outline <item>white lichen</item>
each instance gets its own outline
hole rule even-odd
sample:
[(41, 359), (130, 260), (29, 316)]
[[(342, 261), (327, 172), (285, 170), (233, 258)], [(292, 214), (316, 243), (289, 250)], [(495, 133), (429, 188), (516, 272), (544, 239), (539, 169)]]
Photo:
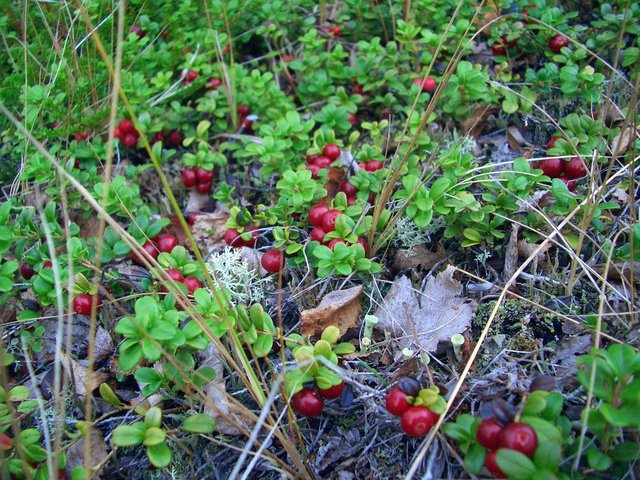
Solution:
[(207, 263), (207, 267), (213, 278), (218, 280), (220, 287), (228, 290), (231, 294), (231, 301), (233, 305), (256, 303), (260, 303), (265, 297), (267, 292), (273, 289), (271, 277), (260, 278), (258, 268), (251, 265), (249, 261), (243, 254), (241, 249), (226, 247), (219, 253), (212, 254)]

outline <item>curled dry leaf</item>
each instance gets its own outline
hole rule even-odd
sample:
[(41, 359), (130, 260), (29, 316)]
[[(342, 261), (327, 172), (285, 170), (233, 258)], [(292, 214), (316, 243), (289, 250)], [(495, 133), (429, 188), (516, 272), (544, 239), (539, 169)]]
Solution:
[(631, 143), (639, 137), (639, 132), (635, 127), (629, 126), (622, 130), (614, 139), (612, 143), (612, 152), (618, 155), (622, 155), (626, 153)]
[(409, 279), (405, 276), (397, 278), (375, 314), (378, 318), (378, 326), (392, 333), (402, 348), (419, 348), (427, 352), (435, 351), (440, 341), (449, 340), (452, 335), (464, 332), (469, 327), (477, 306), (475, 301), (462, 297), (462, 284), (453, 278), (455, 267), (449, 266), (437, 276), (429, 276), (423, 294), (414, 289)]
[(88, 361), (84, 360), (80, 361), (76, 361), (64, 354), (62, 354), (63, 359), (62, 363), (65, 369), (71, 368), (72, 376), (76, 394), (83, 399), (87, 392), (92, 392), (96, 389), (109, 378), (109, 374), (104, 372), (89, 371), (88, 366)]
[(361, 312), (361, 307), (359, 299), (362, 292), (362, 286), (357, 286), (349, 289), (332, 292), (325, 296), (316, 308), (301, 312), (301, 334), (304, 336), (320, 336), (323, 330), (329, 326), (336, 326), (340, 331), (341, 336), (349, 329), (356, 326), (358, 318)]
[(522, 151), (522, 147), (530, 145), (526, 140), (520, 131), (517, 126), (510, 126), (507, 130), (507, 139), (510, 149), (515, 152), (519, 152)]

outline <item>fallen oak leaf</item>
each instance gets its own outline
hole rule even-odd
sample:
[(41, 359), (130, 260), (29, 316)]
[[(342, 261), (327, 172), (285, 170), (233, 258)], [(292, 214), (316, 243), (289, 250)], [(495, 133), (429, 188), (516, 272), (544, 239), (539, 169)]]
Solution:
[(462, 284), (453, 278), (455, 267), (449, 266), (437, 276), (429, 276), (423, 294), (415, 290), (409, 278), (402, 276), (396, 279), (375, 314), (378, 318), (377, 327), (391, 332), (401, 347), (413, 349), (418, 348), (426, 352), (436, 351), (439, 341), (449, 341), (451, 336), (465, 331), (470, 325), (477, 306), (475, 301), (462, 297)]
[(359, 298), (363, 290), (362, 286), (358, 286), (349, 289), (336, 291), (332, 292), (325, 296), (316, 308), (301, 312), (301, 334), (306, 337), (311, 336), (319, 337), (325, 328), (332, 325), (337, 327), (340, 331), (340, 335), (344, 335), (347, 330), (356, 326), (361, 310)]

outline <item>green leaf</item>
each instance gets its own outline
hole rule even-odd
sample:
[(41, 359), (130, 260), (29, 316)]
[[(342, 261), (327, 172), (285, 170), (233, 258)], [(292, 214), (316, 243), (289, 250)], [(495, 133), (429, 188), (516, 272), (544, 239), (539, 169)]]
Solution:
[(464, 463), (467, 470), (473, 475), (478, 475), (482, 471), (487, 451), (484, 447), (477, 443), (473, 443), (471, 447), (464, 457)]
[(600, 410), (607, 422), (616, 427), (631, 427), (638, 424), (639, 420), (638, 413), (638, 405), (624, 404), (617, 408), (607, 403), (601, 405)]
[(12, 388), (9, 392), (8, 398), (10, 401), (17, 402), (24, 400), (28, 398), (30, 394), (30, 389), (25, 386), (17, 386)]
[(183, 430), (193, 433), (207, 434), (211, 434), (215, 430), (216, 426), (216, 421), (211, 417), (207, 415), (203, 414), (196, 414), (186, 418), (182, 426)]
[(116, 428), (113, 433), (113, 441), (116, 446), (123, 447), (127, 447), (139, 445), (144, 441), (145, 437), (145, 433), (138, 428), (131, 426), (127, 425), (123, 425)]
[(153, 446), (147, 447), (147, 455), (151, 463), (157, 468), (163, 468), (167, 466), (171, 461), (172, 456), (171, 451), (165, 443), (161, 443), (161, 444)]
[(266, 357), (271, 351), (273, 344), (273, 339), (272, 335), (268, 334), (258, 335), (258, 336), (252, 347), (254, 354), (258, 357)]
[(536, 468), (534, 464), (526, 455), (514, 450), (501, 448), (497, 450), (496, 461), (500, 469), (510, 478), (516, 478), (520, 480), (525, 480), (533, 477), (536, 471)]
[(110, 405), (117, 407), (121, 405), (122, 402), (120, 400), (107, 383), (102, 383), (99, 388), (99, 392), (102, 399), (106, 401)]
[(162, 410), (158, 407), (151, 407), (147, 412), (145, 416), (144, 423), (147, 427), (160, 427), (162, 416)]
[(604, 471), (610, 468), (613, 462), (611, 458), (599, 451), (595, 445), (591, 445), (587, 452), (587, 460), (590, 467), (598, 471)]
[(165, 441), (166, 436), (165, 432), (161, 429), (156, 427), (151, 427), (146, 430), (145, 437), (143, 442), (145, 446), (152, 446), (157, 445)]

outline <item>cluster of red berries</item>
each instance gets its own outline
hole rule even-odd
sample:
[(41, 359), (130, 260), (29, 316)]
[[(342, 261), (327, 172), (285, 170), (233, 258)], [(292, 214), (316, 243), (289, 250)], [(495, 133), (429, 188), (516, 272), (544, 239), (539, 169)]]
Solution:
[[(223, 238), (226, 244), (232, 247), (239, 248), (245, 247), (250, 248), (255, 248), (258, 241), (258, 232), (254, 230), (248, 232), (251, 236), (249, 240), (244, 240), (239, 232), (234, 228), (230, 228), (226, 230)], [(281, 249), (273, 248), (265, 252), (261, 258), (261, 265), (268, 273), (279, 273), (284, 267), (285, 261), (284, 254)]]
[[(150, 256), (156, 259), (161, 252), (167, 253), (171, 253), (173, 249), (180, 244), (176, 236), (168, 233), (162, 233), (145, 242), (142, 247)], [(197, 288), (202, 288), (202, 284), (198, 278), (192, 276), (184, 277), (179, 269), (174, 268), (166, 271), (169, 277), (177, 283), (183, 283), (191, 295)], [(141, 256), (135, 250), (131, 252), (130, 256), (133, 261), (143, 266), (144, 264)]]
[(320, 170), (328, 168), (330, 165), (340, 157), (341, 151), (340, 147), (335, 144), (329, 143), (324, 146), (322, 153), (322, 155), (313, 154), (306, 157), (307, 164), (306, 168), (312, 172), (312, 178), (317, 179)]
[(181, 175), (182, 182), (186, 188), (190, 188), (195, 187), (197, 192), (204, 194), (211, 192), (214, 173), (214, 171), (198, 167), (190, 167), (182, 170)]
[(485, 466), (490, 473), (496, 478), (506, 478), (506, 475), (502, 472), (497, 464), (496, 455), (499, 449), (509, 449), (517, 451), (532, 459), (538, 446), (538, 439), (535, 431), (530, 425), (523, 423), (513, 422), (503, 427), (493, 417), (482, 421), (478, 427), (476, 437), (478, 443), (489, 450), (485, 458)]
[[(567, 188), (571, 191), (575, 190), (576, 184), (575, 179), (583, 177), (586, 173), (586, 168), (584, 163), (580, 157), (573, 157), (568, 161), (555, 157), (550, 157), (539, 162), (538, 166), (543, 172), (547, 176), (551, 178), (558, 178), (567, 184)], [(559, 137), (552, 137), (547, 144), (547, 149), (551, 149)]]
[[(335, 209), (330, 209), (325, 203), (319, 203), (312, 206), (309, 212), (308, 219), (312, 227), (310, 234), (311, 239), (325, 245), (333, 251), (336, 244), (341, 243), (346, 243), (342, 238), (335, 238), (326, 243), (324, 240), (325, 235), (330, 232), (335, 230), (335, 225), (337, 218), (343, 213), (339, 210)], [(358, 242), (362, 245), (367, 253), (369, 252), (369, 246), (367, 242), (364, 238), (358, 238)], [(343, 184), (347, 183), (351, 189), (356, 189), (351, 184), (345, 181)], [(348, 199), (355, 199), (355, 191), (352, 196), (347, 196)], [(342, 187), (340, 189), (348, 195)]]
[(127, 119), (122, 119), (119, 123), (114, 130), (114, 134), (115, 138), (119, 139), (126, 147), (131, 148), (135, 147), (137, 145), (139, 137), (139, 133), (136, 129), (131, 121)]
[(247, 118), (251, 113), (249, 105), (241, 104), (237, 106), (237, 112), (239, 116), (239, 124), (243, 131), (244, 132), (249, 134), (253, 133), (253, 121)]
[(415, 437), (424, 437), (438, 420), (440, 415), (435, 413), (425, 406), (419, 405), (418, 407), (411, 402), (412, 396), (410, 395), (398, 385), (394, 387), (388, 392), (385, 403), (387, 411), (393, 415), (400, 417), (401, 428), (408, 436)]
[(423, 80), (422, 78), (417, 78), (413, 80), (413, 84), (419, 85), (421, 88), (421, 90), (431, 93), (435, 91), (437, 87), (437, 83), (434, 77), (429, 76)]
[(183, 138), (183, 133), (176, 129), (171, 131), (167, 133), (159, 132), (155, 134), (152, 140), (152, 143), (160, 142), (165, 143), (170, 146), (178, 147), (182, 144)]
[(291, 403), (297, 413), (302, 416), (313, 417), (320, 415), (324, 407), (324, 399), (334, 399), (341, 396), (345, 387), (345, 383), (341, 382), (340, 384), (333, 386), (328, 389), (319, 389), (316, 384), (313, 388), (304, 388), (292, 396)]
[(74, 133), (74, 138), (77, 143), (79, 143), (88, 139), (90, 135), (87, 129), (83, 130), (85, 131)]

